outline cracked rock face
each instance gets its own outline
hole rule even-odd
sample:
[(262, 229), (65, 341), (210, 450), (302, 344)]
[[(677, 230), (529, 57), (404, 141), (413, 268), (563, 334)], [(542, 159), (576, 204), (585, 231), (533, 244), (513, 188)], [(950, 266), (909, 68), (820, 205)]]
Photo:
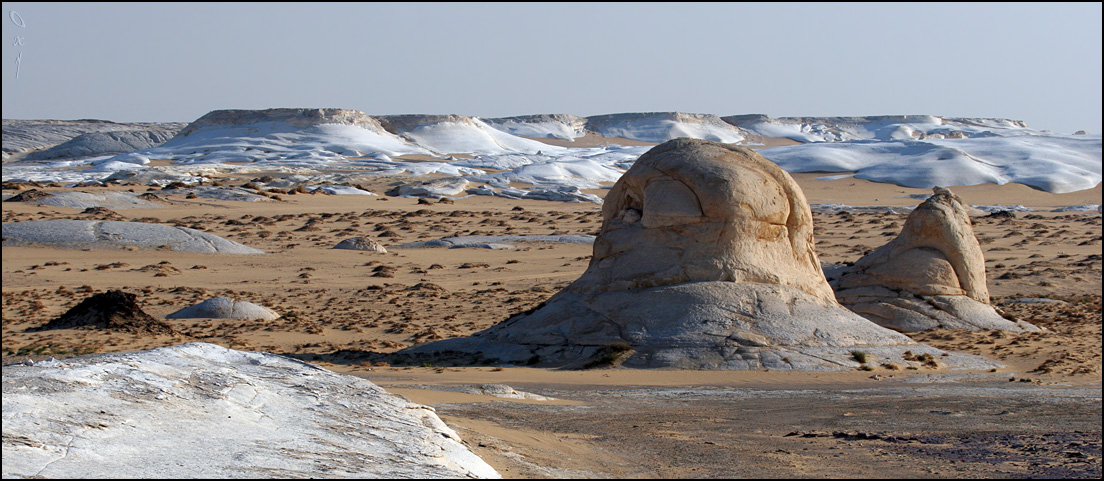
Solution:
[(340, 374), (278, 355), (231, 350), (212, 344), (195, 343), (151, 350), (3, 366), (3, 478), (444, 478), (500, 478), (497, 472), (462, 444), (461, 439), (429, 407), (409, 402), (363, 379)]
[(957, 195), (944, 188), (935, 187), (935, 193), (910, 214), (898, 237), (863, 257), (839, 277), (835, 287), (838, 300), (845, 306), (880, 325), (906, 333), (936, 328), (977, 330), (998, 329), (1013, 331), (1038, 330), (1034, 325), (1021, 321), (1016, 322), (1003, 318), (989, 303), (983, 252), (974, 234), (966, 206)]
[(580, 278), (533, 311), (523, 313), (468, 338), (451, 339), (408, 348), (403, 353), (433, 357), (439, 361), (451, 355), (460, 363), (487, 360), (570, 367), (593, 366), (605, 359), (630, 367), (670, 367), (692, 369), (766, 369), (838, 370), (858, 367), (850, 352), (857, 349), (883, 361), (908, 365), (906, 351), (931, 353), (952, 365), (989, 364), (958, 356), (941, 357), (942, 352), (923, 345), (850, 312), (837, 303), (813, 249), (811, 212), (798, 186), (788, 174), (750, 149), (702, 140), (678, 139), (659, 145), (640, 157), (611, 190), (603, 207), (604, 223), (595, 241), (591, 264)]

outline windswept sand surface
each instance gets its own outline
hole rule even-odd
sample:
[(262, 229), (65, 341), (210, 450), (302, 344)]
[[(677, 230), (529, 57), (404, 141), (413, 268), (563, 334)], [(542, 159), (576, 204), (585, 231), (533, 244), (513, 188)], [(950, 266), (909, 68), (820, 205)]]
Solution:
[[(507, 477), (1099, 477), (1101, 473), (1101, 216), (1094, 212), (1035, 212), (973, 217), (975, 231), (985, 253), (989, 289), (995, 305), (1011, 315), (1048, 329), (1041, 333), (930, 331), (912, 337), (944, 350), (985, 355), (1008, 365), (994, 372), (962, 373), (937, 368), (820, 373), (640, 371), (621, 369), (562, 371), (514, 367), (391, 366), (386, 354), (416, 343), (471, 334), (540, 304), (587, 269), (591, 245), (560, 243), (518, 243), (515, 249), (399, 249), (396, 245), (451, 236), (596, 234), (601, 223), (601, 206), (476, 196), (432, 204), (381, 195), (399, 178), (382, 178), (365, 188), (381, 196), (284, 194), (258, 202), (219, 201), (142, 186), (82, 187), (32, 187), (47, 192), (148, 191), (163, 199), (161, 208), (83, 210), (4, 201), (3, 222), (58, 219), (143, 221), (194, 228), (268, 252), (260, 256), (202, 254), (153, 249), (75, 250), (29, 247), (3, 247), (3, 361), (135, 350), (198, 341), (287, 355), (369, 379), (416, 402), (431, 404), (476, 452)], [(30, 332), (90, 296), (113, 288), (135, 293), (144, 311), (158, 318), (214, 296), (260, 304), (282, 315), (275, 321), (169, 319), (174, 335), (140, 335), (83, 329)], [(907, 214), (830, 212), (813, 214), (818, 255), (827, 264), (852, 262), (896, 236)], [(914, 206), (921, 201), (907, 196), (931, 192), (854, 179), (816, 180), (829, 174), (796, 174), (810, 204)], [(1101, 188), (1055, 195), (1017, 184), (950, 187), (970, 205), (1020, 205), (1038, 209), (1101, 203)], [(557, 399), (549, 401), (508, 399), (447, 389), (494, 383)], [(364, 235), (387, 247), (388, 254), (331, 248), (342, 239)], [(226, 185), (244, 186), (252, 177), (225, 178)], [(4, 189), (5, 198), (21, 191)]]

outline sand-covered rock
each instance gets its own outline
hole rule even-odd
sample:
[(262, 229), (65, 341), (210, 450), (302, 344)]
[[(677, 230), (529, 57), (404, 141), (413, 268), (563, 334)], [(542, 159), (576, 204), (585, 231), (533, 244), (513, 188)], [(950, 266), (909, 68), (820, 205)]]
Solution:
[(114, 249), (126, 247), (162, 248), (180, 251), (227, 254), (263, 254), (264, 252), (208, 233), (189, 228), (139, 222), (74, 220), (46, 220), (8, 223), (2, 225), (3, 246), (42, 245), (65, 248), (97, 248)]
[(170, 325), (146, 313), (138, 304), (136, 295), (118, 290), (111, 290), (104, 293), (94, 295), (82, 301), (59, 317), (52, 320), (42, 327), (34, 329), (40, 331), (88, 327), (139, 334), (170, 334), (174, 332)]
[(206, 300), (195, 305), (184, 308), (167, 315), (166, 318), (173, 319), (201, 318), (220, 319), (252, 319), (273, 320), (279, 318), (279, 315), (267, 308), (256, 304), (244, 301), (237, 301), (231, 298), (221, 296)]
[[(670, 367), (696, 369), (845, 369), (858, 367), (852, 351), (860, 350), (875, 358), (908, 364), (905, 352), (938, 356), (943, 352), (915, 343), (906, 336), (878, 326), (837, 304), (813, 248), (811, 212), (799, 187), (786, 173), (748, 148), (700, 140), (678, 139), (657, 146), (639, 158), (605, 198), (603, 225), (594, 243), (594, 254), (584, 275), (540, 306), (467, 338), (450, 339), (403, 350), (411, 355), (476, 355), (485, 359), (541, 365), (583, 367), (615, 362), (634, 367)], [(950, 364), (976, 367), (988, 364), (975, 358), (943, 357)]]
[(143, 351), (3, 366), (3, 477), (90, 478), (329, 478), (499, 478), (498, 473), (464, 446), (459, 438), (431, 409), (390, 394), (367, 380), (339, 374), (278, 355), (230, 350), (213, 344), (196, 343)]
[(1025, 322), (1014, 322), (1004, 318), (990, 306), (983, 252), (973, 230), (967, 207), (958, 196), (947, 189), (936, 187), (934, 193), (909, 215), (900, 234), (887, 244), (869, 253), (840, 275), (836, 284), (836, 295), (841, 304), (883, 326), (905, 332), (911, 332), (937, 328), (978, 330), (995, 329), (1015, 331), (1036, 330), (1035, 326)]

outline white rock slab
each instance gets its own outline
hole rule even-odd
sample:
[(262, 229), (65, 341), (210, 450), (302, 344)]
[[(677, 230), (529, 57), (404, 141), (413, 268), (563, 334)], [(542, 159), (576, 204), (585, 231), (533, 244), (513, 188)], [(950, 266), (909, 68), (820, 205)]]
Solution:
[(173, 250), (178, 251), (230, 254), (264, 254), (263, 251), (204, 232), (188, 228), (148, 223), (115, 221), (51, 220), (2, 224), (3, 246), (30, 245), (48, 245), (65, 248), (118, 248), (128, 246), (151, 248), (166, 246)]
[(90, 478), (319, 478), (500, 478), (497, 472), (465, 447), (456, 433), (442, 422), (430, 407), (411, 403), (363, 379), (340, 374), (278, 355), (230, 350), (213, 344), (195, 343), (138, 352), (94, 356), (3, 367), (3, 477)]

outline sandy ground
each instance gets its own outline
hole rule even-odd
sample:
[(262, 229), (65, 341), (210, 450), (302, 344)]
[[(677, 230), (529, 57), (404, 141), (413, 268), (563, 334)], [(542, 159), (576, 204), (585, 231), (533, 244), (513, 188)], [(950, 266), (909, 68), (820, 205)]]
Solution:
[[(508, 367), (391, 366), (380, 356), (416, 343), (470, 334), (537, 305), (582, 274), (590, 258), (590, 245), (523, 243), (516, 249), (397, 249), (396, 244), (459, 235), (596, 234), (601, 222), (600, 205), (474, 197), (426, 205), (407, 198), (286, 194), (261, 202), (216, 201), (152, 189), (166, 201), (161, 208), (94, 212), (13, 202), (3, 203), (3, 222), (51, 219), (141, 220), (197, 228), (269, 252), (262, 256), (228, 256), (156, 250), (67, 250), (42, 247), (3, 247), (3, 361), (142, 349), (196, 341), (285, 354), (368, 379), (396, 393), (433, 406), (472, 448), (507, 477), (1097, 477), (1101, 475), (1101, 219), (1100, 214), (1037, 212), (1005, 217), (975, 216), (975, 231), (985, 251), (989, 288), (996, 305), (1008, 313), (1048, 329), (1041, 333), (931, 331), (913, 336), (940, 349), (981, 354), (1007, 364), (994, 372), (898, 371), (887, 369), (834, 373), (638, 371), (621, 368), (571, 371)], [(219, 294), (260, 304), (283, 315), (276, 322), (172, 318), (173, 335), (142, 335), (84, 329), (25, 332), (58, 316), (92, 294), (112, 288), (135, 293), (143, 309), (157, 318)], [(905, 214), (814, 214), (817, 251), (825, 263), (852, 262), (899, 233)], [(916, 205), (926, 191), (854, 179), (816, 180), (829, 174), (795, 174), (811, 204)], [(1056, 196), (1020, 185), (950, 187), (970, 204), (998, 204), (1045, 208), (1101, 202), (1101, 188)], [(518, 390), (557, 398), (549, 401), (502, 398), (462, 391), (485, 384), (506, 384)], [(390, 248), (387, 254), (331, 249), (342, 239), (366, 235)], [(381, 178), (362, 186), (380, 194), (400, 178)], [(145, 186), (78, 187), (81, 191), (150, 190)], [(228, 185), (244, 185), (250, 177), (225, 178)], [(1045, 297), (1051, 302), (1024, 303), (1018, 299)], [(37, 186), (48, 193), (67, 189)]]

